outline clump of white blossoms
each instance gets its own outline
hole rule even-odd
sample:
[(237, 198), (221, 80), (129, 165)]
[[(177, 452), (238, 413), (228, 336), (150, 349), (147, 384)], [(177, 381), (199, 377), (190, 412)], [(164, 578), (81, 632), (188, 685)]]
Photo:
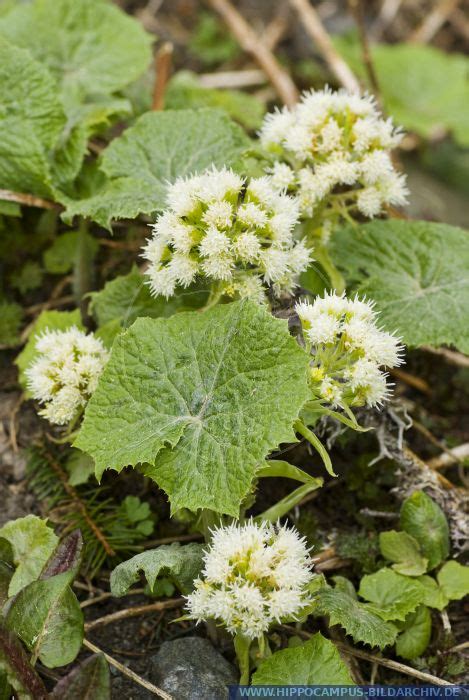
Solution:
[(240, 634), (249, 639), (261, 638), (274, 622), (297, 617), (311, 600), (306, 587), (312, 579), (311, 562), (305, 540), (293, 529), (264, 522), (258, 525), (251, 521), (243, 525), (234, 524), (216, 530), (204, 560), (203, 578), (195, 580), (195, 590), (186, 598), (190, 617), (199, 621), (211, 619), (223, 624), (233, 635)]
[(379, 405), (388, 398), (390, 392), (387, 376), (381, 367), (395, 367), (402, 363), (403, 347), (395, 336), (382, 330), (376, 325), (377, 315), (373, 308), (373, 303), (356, 298), (351, 300), (344, 296), (332, 293), (316, 299), (313, 303), (305, 302), (298, 303), (295, 308), (301, 322), (304, 338), (312, 356), (310, 368), (310, 383), (316, 397), (336, 406), (372, 406)]
[(153, 227), (153, 235), (148, 241), (143, 254), (150, 263), (146, 271), (152, 293), (169, 297), (173, 295), (177, 286), (188, 287), (199, 275), (216, 284), (219, 292), (230, 296), (253, 297), (262, 302), (266, 285), (271, 285), (277, 295), (284, 291), (289, 293), (295, 288), (297, 276), (306, 269), (310, 260), (310, 252), (302, 241), (296, 242), (293, 237), (293, 230), (298, 220), (298, 205), (295, 199), (276, 190), (268, 176), (247, 180), (227, 169), (218, 170), (214, 168), (205, 173), (184, 179), (179, 179), (168, 188), (168, 209), (162, 213)]
[(67, 424), (74, 420), (85, 406), (96, 388), (100, 376), (108, 359), (108, 353), (100, 340), (91, 334), (86, 334), (74, 326), (64, 331), (48, 330), (37, 339), (35, 349), (39, 355), (26, 371), (28, 387), (32, 397), (45, 406), (38, 412), (51, 423), (59, 425)]
[(391, 119), (383, 119), (373, 97), (368, 95), (361, 96), (342, 90), (336, 91), (326, 90), (304, 93), (299, 104), (292, 109), (287, 108), (267, 115), (260, 132), (261, 143), (278, 161), (272, 166), (272, 178), (279, 191), (297, 193), (302, 214), (312, 216), (319, 210), (335, 218), (346, 217), (356, 211), (369, 218), (379, 215), (386, 205), (400, 206), (405, 204), (408, 192), (403, 175), (396, 172), (389, 153), (403, 140), (401, 131), (395, 128)]

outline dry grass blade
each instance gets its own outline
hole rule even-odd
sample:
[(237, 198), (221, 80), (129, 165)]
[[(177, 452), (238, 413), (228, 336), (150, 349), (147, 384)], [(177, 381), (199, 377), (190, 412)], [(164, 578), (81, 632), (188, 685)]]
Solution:
[(84, 638), (83, 642), (83, 646), (94, 653), (103, 655), (109, 664), (111, 665), (133, 681), (152, 693), (156, 696), (163, 698), (163, 700), (173, 700), (173, 697), (153, 684), (143, 678), (130, 669), (125, 666), (91, 642)]
[(289, 74), (280, 64), (272, 53), (252, 29), (244, 18), (234, 6), (227, 0), (206, 0), (213, 10), (219, 13), (243, 49), (251, 55), (265, 72), (281, 100), (288, 106), (293, 106), (298, 100), (298, 91)]
[(163, 110), (167, 85), (171, 71), (173, 51), (173, 46), (171, 42), (166, 42), (161, 47), (156, 54), (155, 63), (156, 74), (152, 102), (152, 111), (159, 111)]
[(307, 33), (312, 38), (321, 54), (332, 72), (343, 87), (352, 92), (360, 92), (360, 84), (348, 65), (336, 50), (328, 33), (324, 27), (317, 12), (307, 0), (289, 0), (292, 7), (296, 10)]
[(436, 5), (432, 11), (428, 14), (420, 25), (410, 36), (408, 40), (413, 43), (427, 43), (431, 41), (456, 9), (460, 0), (440, 0)]
[(30, 194), (17, 192), (4, 189), (0, 189), (0, 200), (8, 201), (31, 207), (53, 210), (61, 210), (64, 208), (59, 204)]
[(91, 630), (97, 627), (103, 626), (129, 618), (138, 616), (153, 612), (159, 612), (163, 610), (173, 609), (182, 606), (185, 601), (183, 598), (165, 600), (146, 605), (136, 606), (120, 610), (89, 622), (85, 624), (85, 631)]

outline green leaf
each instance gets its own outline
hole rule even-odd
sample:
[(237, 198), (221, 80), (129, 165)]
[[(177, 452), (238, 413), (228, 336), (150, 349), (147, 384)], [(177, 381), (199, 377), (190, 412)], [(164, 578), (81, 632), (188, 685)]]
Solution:
[(17, 345), (20, 341), (19, 332), (23, 317), (23, 309), (19, 304), (3, 301), (0, 304), (0, 345), (8, 347)]
[(162, 297), (153, 298), (141, 272), (134, 266), (129, 274), (123, 276), (119, 276), (106, 283), (103, 289), (98, 292), (90, 293), (91, 301), (89, 309), (94, 316), (98, 324), (102, 326), (112, 321), (119, 320), (125, 328), (129, 326), (139, 317), (144, 316), (154, 318), (171, 316), (178, 310), (194, 308), (202, 306), (207, 296), (206, 292), (190, 288), (167, 300)]
[(469, 277), (466, 272), (469, 265), (469, 234), (464, 230), (443, 224), (420, 221), (393, 220), (377, 220), (361, 226), (343, 228), (334, 235), (332, 242), (332, 252), (335, 263), (343, 270), (348, 284), (360, 293), (376, 301), (381, 321), (386, 329), (401, 334), (405, 343), (410, 346), (452, 344), (464, 352), (469, 352), (469, 336), (466, 331), (469, 324)]
[(202, 567), (203, 545), (192, 543), (182, 546), (177, 542), (170, 545), (162, 545), (156, 549), (143, 552), (120, 564), (112, 572), (110, 582), (112, 594), (117, 597), (125, 595), (133, 584), (139, 581), (141, 571), (144, 574), (152, 591), (159, 577), (169, 579), (182, 593), (187, 594), (192, 590), (194, 580), (200, 573)]
[(403, 502), (400, 514), (400, 527), (416, 539), (424, 556), (428, 559), (428, 569), (430, 570), (434, 568), (448, 557), (450, 544), (448, 523), (442, 510), (433, 500), (422, 491), (416, 491)]
[(437, 574), (437, 579), (442, 590), (449, 600), (460, 600), (469, 594), (469, 566), (465, 566), (456, 561), (452, 560), (445, 563)]
[(102, 654), (97, 654), (86, 659), (77, 667), (57, 682), (50, 696), (50, 700), (75, 700), (79, 699), (86, 700), (110, 700), (111, 696), (111, 689), (109, 667), (105, 658)]
[(50, 153), (61, 133), (66, 120), (54, 80), (45, 67), (33, 59), (29, 52), (12, 45), (0, 36), (0, 89), (2, 96), (2, 107), (0, 113), (0, 129), (3, 136), (0, 142), (0, 188), (33, 193), (46, 196), (51, 195)]
[[(378, 78), (386, 112), (392, 115), (396, 122), (426, 138), (430, 138), (441, 134), (442, 128), (452, 132), (457, 142), (464, 146), (469, 146), (469, 99), (467, 87), (467, 77), (469, 69), (469, 61), (466, 56), (456, 53), (449, 54), (434, 47), (407, 43), (391, 45), (382, 44), (372, 47), (372, 59)], [(352, 43), (339, 39), (336, 43), (341, 51), (366, 81), (367, 75), (361, 59), (361, 50), (358, 42)]]
[(449, 604), (449, 600), (443, 590), (431, 576), (426, 575), (418, 577), (416, 580), (424, 587), (424, 596), (421, 602), (426, 606), (435, 608), (441, 611)]
[(72, 572), (65, 572), (50, 578), (34, 581), (20, 591), (9, 608), (6, 619), (7, 626), (16, 632), (32, 653), (34, 658), (39, 658), (43, 664), (49, 668), (66, 665), (75, 659), (81, 648), (83, 637), (83, 615), (76, 597), (69, 585), (73, 577)]
[(240, 503), (249, 490), (259, 464), (279, 443), (296, 441), (292, 425), (308, 395), (306, 379), (307, 356), (288, 332), (286, 322), (272, 317), (266, 309), (251, 302), (241, 301), (215, 307), (203, 313), (181, 313), (169, 319), (139, 319), (115, 340), (110, 359), (100, 379), (99, 386), (87, 406), (83, 425), (74, 445), (94, 456), (98, 478), (107, 467), (119, 470), (128, 465), (144, 464), (143, 471), (168, 493), (173, 510), (207, 508), (237, 517)]
[(47, 525), (46, 521), (34, 515), (28, 515), (22, 518), (7, 522), (0, 530), (0, 537), (8, 541), (12, 547), (14, 563), (17, 569), (12, 577), (9, 588), (9, 596), (13, 596), (28, 584), (36, 579), (58, 543), (58, 539), (53, 530)]
[(9, 596), (8, 592), (11, 580), (14, 573), (14, 568), (8, 563), (0, 559), (0, 612), (7, 601)]
[(358, 592), (360, 596), (373, 604), (370, 609), (385, 620), (404, 620), (409, 613), (414, 611), (424, 598), (424, 591), (421, 584), (415, 579), (399, 574), (388, 568), (383, 568), (375, 573), (362, 577)]
[(380, 533), (379, 538), (379, 543), (382, 556), (390, 561), (395, 562), (392, 568), (399, 573), (410, 576), (419, 576), (425, 573), (428, 562), (421, 554), (418, 542), (406, 532), (399, 532), (393, 530)]
[(73, 448), (65, 464), (65, 468), (69, 476), (68, 482), (72, 486), (77, 486), (86, 483), (93, 474), (95, 469), (93, 460), (86, 454), (76, 449)]
[(37, 337), (47, 330), (65, 330), (73, 326), (83, 329), (80, 312), (78, 309), (70, 312), (50, 311), (43, 311), (39, 316), (33, 326), (29, 335), (28, 340), (23, 350), (16, 358), (15, 363), (19, 370), (19, 381), (24, 389), (27, 385), (25, 371), (28, 367), (36, 358), (36, 352), (35, 348)]
[(333, 589), (328, 587), (320, 590), (317, 602), (317, 606), (314, 610), (314, 614), (328, 615), (330, 626), (339, 624), (354, 641), (364, 643), (382, 649), (394, 643), (397, 633), (395, 626), (383, 619), (354, 597), (340, 585)]
[(20, 700), (47, 700), (49, 697), (43, 682), (30, 663), (26, 653), (16, 635), (5, 627), (1, 618), (0, 621), (0, 671), (4, 672), (8, 681), (15, 691), (15, 696)]
[(42, 284), (44, 273), (39, 263), (34, 261), (27, 261), (19, 270), (15, 270), (11, 277), (11, 285), (20, 292), (21, 295), (25, 295), (28, 292), (39, 288)]
[(153, 517), (151, 513), (150, 507), (147, 502), (142, 502), (138, 497), (132, 496), (127, 496), (121, 503), (117, 512), (117, 518), (120, 519), (120, 515), (122, 512), (123, 519), (133, 528), (142, 534), (147, 536), (153, 533), (154, 526)]
[(13, 43), (29, 50), (34, 57), (49, 68), (60, 86), (64, 102), (77, 101), (77, 97), (112, 93), (121, 89), (134, 80), (146, 69), (151, 59), (150, 47), (152, 40), (139, 23), (112, 4), (103, 0), (37, 0), (31, 3), (19, 5), (0, 21), (0, 32)]
[(101, 190), (89, 198), (77, 201), (67, 200), (66, 221), (77, 215), (92, 218), (104, 227), (109, 228), (111, 219), (127, 218), (134, 219), (139, 213), (151, 214), (165, 206), (167, 184), (175, 181), (178, 177), (195, 174), (213, 165), (229, 167), (249, 145), (249, 140), (240, 127), (233, 122), (221, 111), (209, 109), (196, 110), (184, 110), (146, 113), (142, 116), (118, 138), (114, 139), (103, 154), (101, 167), (108, 179)]
[(299, 646), (279, 651), (262, 661), (252, 678), (252, 685), (283, 685), (354, 685), (353, 681), (347, 666), (342, 659), (335, 645), (318, 632), (310, 640)]
[(414, 613), (412, 613), (406, 618), (404, 630), (398, 636), (396, 642), (396, 653), (403, 658), (411, 660), (422, 655), (430, 642), (432, 624), (430, 610), (421, 604)]
[(261, 478), (268, 477), (279, 477), (291, 479), (306, 484), (318, 481), (318, 479), (299, 468), (283, 460), (266, 460), (265, 464), (257, 471), (256, 476)]
[(96, 256), (99, 246), (98, 241), (86, 232), (71, 231), (63, 234), (57, 237), (51, 247), (44, 252), (43, 258), (45, 269), (52, 274), (64, 274), (70, 271), (74, 266), (77, 260), (78, 255), (86, 255), (87, 259), (91, 261)]
[(165, 105), (167, 109), (201, 108), (205, 107), (221, 109), (247, 129), (254, 130), (260, 127), (265, 111), (265, 105), (254, 96), (241, 91), (225, 89), (221, 90), (203, 87), (199, 82), (196, 75), (188, 71), (180, 71), (170, 80), (165, 96)]

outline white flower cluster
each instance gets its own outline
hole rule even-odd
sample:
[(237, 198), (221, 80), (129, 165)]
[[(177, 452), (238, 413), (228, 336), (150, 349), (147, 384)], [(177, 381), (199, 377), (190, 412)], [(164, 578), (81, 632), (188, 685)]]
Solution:
[(358, 299), (348, 299), (344, 296), (332, 293), (316, 299), (313, 303), (301, 302), (295, 308), (301, 322), (305, 338), (310, 343), (312, 356), (310, 375), (313, 390), (318, 396), (334, 406), (361, 406), (365, 404), (372, 406), (380, 404), (388, 398), (389, 390), (386, 373), (380, 367), (395, 367), (402, 363), (403, 346), (399, 344), (399, 339), (377, 327), (373, 303)]
[(63, 425), (73, 420), (85, 406), (97, 386), (98, 380), (108, 359), (108, 353), (100, 340), (92, 335), (87, 335), (74, 326), (64, 331), (48, 330), (38, 338), (35, 348), (39, 355), (26, 372), (28, 388), (34, 398), (45, 406), (39, 413), (51, 423)]
[(408, 192), (405, 183), (405, 177), (395, 171), (389, 152), (400, 143), (403, 134), (394, 127), (391, 119), (383, 119), (372, 96), (361, 96), (342, 90), (334, 92), (327, 89), (305, 93), (297, 106), (267, 115), (260, 133), (261, 144), (280, 160), (272, 167), (272, 180), (280, 191), (297, 192), (302, 213), (311, 216), (317, 207), (324, 204), (324, 200), (334, 193), (336, 209), (339, 203), (348, 209), (356, 209), (365, 216), (371, 218), (381, 213), (385, 204), (397, 206), (405, 204)]
[(187, 287), (200, 275), (218, 283), (225, 294), (232, 296), (253, 297), (262, 300), (264, 296), (264, 284), (272, 285), (275, 293), (292, 291), (297, 276), (307, 268), (311, 253), (302, 241), (296, 243), (293, 238), (293, 230), (298, 220), (298, 205), (294, 198), (278, 192), (273, 186), (269, 177), (246, 180), (230, 170), (213, 168), (203, 174), (184, 179), (178, 179), (168, 190), (168, 208), (158, 219), (143, 254), (150, 264), (146, 272), (152, 293), (169, 297), (174, 294), (177, 285)]
[(214, 531), (211, 545), (205, 556), (204, 578), (195, 580), (195, 590), (188, 596), (187, 605), (191, 617), (198, 620), (214, 619), (224, 624), (232, 634), (240, 633), (251, 639), (262, 636), (272, 624), (286, 618), (294, 618), (311, 601), (306, 588), (312, 578), (311, 563), (305, 542), (295, 530), (266, 523), (258, 525), (251, 521), (244, 525), (234, 524)]

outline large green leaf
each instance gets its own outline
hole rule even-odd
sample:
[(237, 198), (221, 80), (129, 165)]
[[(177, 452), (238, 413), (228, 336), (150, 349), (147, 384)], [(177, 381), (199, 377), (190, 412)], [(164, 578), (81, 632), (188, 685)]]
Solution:
[(469, 265), (469, 233), (461, 229), (443, 224), (421, 221), (377, 220), (358, 227), (346, 227), (337, 232), (332, 241), (332, 253), (336, 263), (344, 273), (348, 284), (359, 292), (376, 301), (382, 323), (390, 331), (398, 331), (408, 346), (452, 344), (465, 352), (469, 352), (469, 276), (467, 272)]
[(59, 680), (55, 686), (50, 696), (50, 700), (110, 700), (111, 696), (111, 688), (109, 667), (103, 654), (98, 654), (85, 659), (78, 667), (73, 669), (64, 677)]
[(33, 56), (47, 66), (58, 82), (65, 102), (76, 100), (77, 96), (93, 95), (118, 91), (134, 80), (145, 70), (151, 59), (151, 37), (145, 32), (140, 24), (106, 0), (36, 0), (31, 3), (19, 5), (0, 21), (0, 32), (14, 44), (29, 49)]
[(71, 572), (65, 572), (49, 578), (34, 581), (20, 591), (9, 608), (6, 619), (7, 626), (16, 632), (32, 653), (34, 658), (38, 658), (49, 668), (66, 665), (74, 660), (81, 648), (83, 637), (83, 614), (76, 597), (69, 585), (73, 576)]
[(354, 685), (349, 671), (334, 644), (317, 632), (310, 640), (299, 646), (277, 652), (263, 661), (252, 677), (252, 685), (258, 685)]
[(401, 575), (388, 568), (383, 568), (373, 574), (364, 576), (361, 580), (359, 590), (359, 595), (373, 604), (368, 607), (385, 620), (397, 620), (404, 621), (407, 615), (415, 610), (425, 597), (425, 592), (422, 586), (416, 579)]
[(429, 643), (431, 636), (431, 615), (429, 609), (425, 606), (421, 604), (414, 613), (411, 613), (405, 622), (405, 628), (399, 635), (396, 641), (396, 653), (400, 656), (406, 659), (413, 659), (422, 655)]
[(66, 120), (54, 80), (45, 67), (33, 59), (29, 52), (17, 47), (0, 37), (0, 90), (2, 97), (0, 113), (0, 130), (2, 134), (0, 141), (0, 188), (29, 192), (46, 196), (51, 195), (51, 168), (50, 158), (51, 152), (62, 131)]
[(384, 621), (379, 615), (368, 609), (366, 604), (361, 603), (346, 590), (341, 590), (337, 587), (333, 588), (327, 587), (320, 590), (317, 601), (317, 606), (314, 612), (329, 616), (330, 625), (338, 624), (352, 637), (354, 641), (364, 643), (382, 649), (394, 643), (397, 633), (396, 627), (389, 622)]
[(458, 562), (452, 560), (444, 564), (437, 575), (438, 582), (445, 595), (451, 600), (459, 600), (469, 595), (469, 566), (462, 565)]
[[(469, 69), (469, 59), (461, 54), (444, 52), (434, 47), (403, 43), (392, 45), (377, 45), (372, 47), (372, 60), (377, 73), (386, 111), (393, 116), (397, 123), (425, 137), (430, 137), (440, 134), (443, 129), (452, 132), (456, 141), (465, 146), (469, 146), (469, 94), (467, 80)], [(336, 43), (357, 72), (366, 80), (367, 76), (366, 70), (361, 60), (361, 50), (358, 43), (340, 40)]]
[(306, 376), (308, 357), (289, 334), (286, 322), (272, 317), (267, 310), (251, 302), (241, 301), (216, 307), (204, 313), (181, 313), (169, 319), (139, 319), (114, 342), (111, 356), (94, 395), (88, 404), (83, 424), (75, 445), (94, 457), (98, 476), (107, 468), (119, 470), (128, 465), (144, 464), (144, 472), (168, 493), (173, 510), (207, 508), (237, 516), (240, 503), (250, 488), (256, 470), (267, 454), (281, 443), (296, 441), (292, 425), (308, 395)]
[(419, 576), (425, 573), (428, 561), (421, 555), (418, 542), (412, 536), (405, 532), (399, 532), (393, 530), (380, 533), (379, 538), (379, 543), (382, 556), (393, 562), (392, 568), (399, 573), (410, 576)]
[(197, 173), (213, 165), (221, 167), (231, 165), (249, 145), (249, 140), (241, 128), (220, 111), (211, 109), (181, 110), (147, 113), (142, 116), (119, 137), (114, 140), (103, 153), (101, 169), (108, 178), (102, 189), (89, 198), (77, 201), (67, 200), (66, 219), (79, 215), (91, 218), (109, 229), (111, 219), (134, 218), (140, 213), (151, 214), (164, 207), (167, 185), (179, 177)]
[(74, 326), (83, 329), (80, 312), (78, 309), (73, 311), (43, 311), (36, 320), (32, 328), (25, 346), (20, 354), (16, 358), (15, 363), (19, 370), (19, 381), (25, 389), (27, 384), (26, 380), (25, 372), (28, 367), (35, 359), (37, 354), (35, 349), (37, 338), (47, 330), (57, 330), (62, 331)]
[(28, 584), (36, 579), (58, 543), (58, 539), (54, 532), (44, 520), (32, 514), (6, 523), (0, 530), (0, 537), (8, 541), (12, 547), (13, 559), (16, 569), (11, 579), (8, 592), (12, 597)]
[[(47, 700), (49, 696), (41, 678), (30, 663), (28, 657), (24, 648), (16, 635), (5, 627), (1, 618), (0, 620), (0, 690), (1, 692), (2, 673), (6, 675), (7, 680), (15, 690), (15, 697), (19, 700)], [(11, 697), (9, 693), (7, 697)]]
[(170, 545), (164, 545), (152, 550), (145, 551), (118, 565), (112, 572), (110, 582), (112, 594), (117, 597), (125, 595), (131, 586), (139, 580), (140, 572), (144, 574), (151, 590), (153, 590), (158, 577), (163, 576), (171, 580), (181, 592), (187, 594), (192, 590), (194, 580), (200, 573), (202, 567), (203, 549), (202, 544), (192, 543), (182, 546), (178, 542)]
[(442, 587), (438, 585), (434, 578), (428, 575), (424, 575), (417, 578), (417, 581), (424, 587), (424, 597), (423, 595), (422, 603), (426, 606), (437, 609), (441, 611), (448, 605), (449, 600)]
[(447, 558), (449, 554), (449, 527), (445, 516), (439, 505), (422, 491), (416, 491), (403, 502), (400, 514), (400, 527), (416, 539), (424, 556), (428, 559), (428, 569), (431, 570)]

